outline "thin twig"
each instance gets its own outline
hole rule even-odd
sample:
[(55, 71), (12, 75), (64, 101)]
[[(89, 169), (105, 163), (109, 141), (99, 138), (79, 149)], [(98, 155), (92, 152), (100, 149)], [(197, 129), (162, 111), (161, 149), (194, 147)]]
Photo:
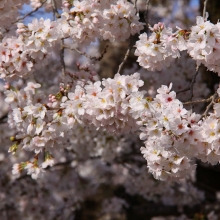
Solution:
[(64, 55), (65, 50), (64, 43), (64, 39), (61, 39), (61, 43), (60, 56), (61, 67), (62, 71), (62, 75), (65, 76), (66, 64), (65, 66)]
[(11, 23), (13, 24), (17, 23), (17, 22), (26, 18), (26, 17), (31, 15), (36, 12), (45, 4), (47, 0), (46, 0), (42, 2), (41, 5), (36, 8), (30, 12), (26, 14), (22, 17)]
[(206, 13), (206, 9), (208, 0), (204, 0), (203, 14), (203, 18), (205, 19)]
[(199, 66), (197, 66), (196, 71), (193, 77), (189, 86), (184, 89), (181, 90), (176, 92), (176, 94), (179, 94), (183, 92), (189, 91), (191, 87), (191, 84), (192, 86), (195, 82), (196, 77), (198, 73)]
[[(120, 73), (124, 65), (127, 60), (133, 46), (132, 43), (132, 37), (129, 38), (130, 44), (129, 42), (129, 47), (126, 52), (126, 53), (122, 62), (119, 66), (117, 73)], [(150, 1), (151, 0), (147, 0), (145, 10), (144, 17), (145, 15), (145, 21), (147, 25), (147, 14), (148, 8)], [(137, 5), (136, 7), (137, 1), (135, 1), (135, 5), (136, 11), (137, 13)]]
[[(194, 95), (193, 92), (193, 87), (196, 81), (196, 77), (198, 74), (198, 70), (199, 72), (200, 65), (197, 65), (196, 69), (196, 73), (195, 73), (190, 85), (190, 91), (191, 97), (190, 95), (190, 100), (191, 102)], [(206, 8), (208, 0), (204, 0), (203, 14), (203, 18), (205, 19), (206, 13)], [(193, 107), (194, 107), (192, 103), (191, 108), (193, 111)], [(213, 95), (213, 98), (215, 98), (215, 95)], [(209, 106), (211, 104), (210, 102)], [(209, 110), (208, 108), (207, 112)]]
[(148, 18), (147, 13), (148, 15), (148, 9), (150, 1), (151, 0), (147, 0), (145, 8), (144, 17), (146, 25), (148, 22)]
[[(194, 95), (193, 92), (193, 87), (196, 81), (196, 77), (198, 74), (198, 70), (199, 72), (200, 65), (197, 65), (196, 70), (196, 71), (189, 86), (186, 88), (177, 92), (176, 94), (177, 94), (190, 90), (190, 96), (189, 100), (192, 104), (191, 103), (191, 108), (192, 110), (194, 106), (193, 105), (192, 99)], [(205, 18), (206, 12), (206, 8), (208, 0), (204, 0), (203, 14), (203, 18)]]
[(55, 14), (56, 18), (60, 18), (60, 15), (57, 9), (57, 6), (55, 0), (51, 0), (53, 1), (50, 3), (52, 3), (53, 13)]
[[(193, 92), (193, 88), (196, 81), (196, 77), (198, 74), (200, 65), (197, 65), (195, 74), (194, 75), (189, 86), (186, 88), (175, 93), (178, 94), (179, 94), (183, 92), (190, 91), (190, 96), (189, 101), (192, 102), (192, 99), (194, 95)], [(193, 108), (193, 103), (191, 106), (192, 110)]]
[(99, 61), (103, 58), (103, 57), (106, 52), (107, 52), (107, 48), (110, 46), (108, 45), (107, 44), (103, 52), (100, 57), (99, 57), (94, 60)]
[[(65, 76), (65, 73), (66, 67), (64, 59), (64, 52), (65, 48), (63, 46), (64, 42), (64, 38), (62, 38), (61, 41), (60, 57), (60, 58), (62, 73), (62, 75)], [(57, 6), (55, 0), (51, 0), (53, 1), (50, 3), (52, 3), (53, 11), (54, 14), (57, 19), (60, 18), (60, 14), (58, 13)]]
[(127, 51), (126, 52), (126, 53), (122, 62), (119, 66), (117, 73), (120, 73), (122, 68), (127, 60), (131, 50), (132, 45), (131, 47), (131, 38), (130, 40), (130, 45)]
[(179, 94), (190, 90), (190, 86), (187, 87), (181, 90), (176, 92), (176, 94)]
[[(190, 99), (188, 100), (192, 101), (194, 95), (193, 91), (195, 82), (196, 82), (196, 78), (199, 72), (200, 65), (197, 65), (195, 74), (194, 75), (191, 82), (190, 87)], [(194, 105), (193, 107), (193, 103), (191, 106), (191, 109), (193, 109)]]
[(210, 102), (212, 100), (213, 96), (210, 97), (206, 99), (191, 101), (183, 103), (185, 105), (197, 104), (206, 102)]
[(136, 15), (138, 13), (137, 4), (137, 0), (135, 0), (134, 4), (136, 11)]
[(215, 92), (215, 93), (212, 97), (210, 104), (207, 106), (205, 111), (202, 115), (202, 117), (206, 117), (210, 109), (215, 102), (215, 98), (217, 97), (217, 92)]
[(92, 57), (87, 54), (84, 52), (82, 52), (75, 48), (72, 48), (66, 45), (64, 45), (62, 46), (66, 49), (74, 50), (81, 55), (82, 55), (92, 60), (99, 61), (103, 58), (104, 55), (107, 51), (107, 47), (108, 49), (109, 45), (106, 45), (106, 46), (103, 53), (98, 57)]
[[(50, 167), (51, 166), (49, 166), (43, 170), (50, 170), (48, 171), (52, 170), (54, 170), (52, 169), (60, 166), (65, 166), (71, 164), (73, 160), (68, 160), (70, 161), (62, 162), (57, 163)], [(16, 180), (20, 180), (28, 178), (32, 179), (31, 178), (31, 176), (26, 173), (20, 176), (21, 177), (16, 178)]]

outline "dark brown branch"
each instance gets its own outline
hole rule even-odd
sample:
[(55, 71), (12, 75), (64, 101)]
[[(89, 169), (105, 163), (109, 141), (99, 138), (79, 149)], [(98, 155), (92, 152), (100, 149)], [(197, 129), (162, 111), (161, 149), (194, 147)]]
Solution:
[[(195, 82), (196, 77), (198, 73), (199, 67), (200, 66), (197, 66), (196, 71), (193, 77), (189, 86), (184, 89), (181, 90), (176, 92), (176, 94), (177, 94), (188, 91), (192, 88), (191, 87)], [(189, 98), (192, 99), (192, 97)], [(192, 91), (192, 93), (191, 96), (193, 93)]]
[(8, 113), (4, 115), (0, 118), (0, 124), (4, 124), (7, 123)]
[[(196, 81), (196, 78), (198, 74), (200, 65), (197, 65), (195, 74), (194, 75), (189, 86), (186, 88), (175, 93), (178, 94), (179, 94), (183, 92), (190, 91), (190, 96), (189, 101), (192, 102), (192, 99), (194, 95), (193, 92), (193, 87)], [(193, 109), (193, 102), (191, 108)]]
[(65, 66), (64, 55), (65, 50), (64, 43), (64, 39), (62, 39), (61, 42), (60, 57), (61, 67), (62, 71), (62, 75), (65, 76), (66, 64)]

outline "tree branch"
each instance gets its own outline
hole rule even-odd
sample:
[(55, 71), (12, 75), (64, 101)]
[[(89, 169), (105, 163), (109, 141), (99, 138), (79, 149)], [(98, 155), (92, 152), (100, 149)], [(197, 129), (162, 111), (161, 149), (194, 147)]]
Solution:
[(145, 23), (147, 24), (148, 22), (148, 16), (147, 18), (149, 4), (150, 2), (150, 0), (147, 0), (144, 14)]
[[(190, 99), (188, 100), (192, 101), (194, 95), (193, 91), (195, 82), (196, 82), (196, 78), (199, 72), (200, 65), (197, 65), (195, 74), (194, 75), (191, 82), (190, 87)], [(192, 110), (194, 107), (192, 103), (191, 108)]]
[(209, 105), (207, 106), (205, 111), (202, 116), (202, 117), (206, 117), (210, 109), (215, 102), (215, 98), (217, 97), (217, 92), (215, 92), (215, 94), (211, 97), (211, 101)]
[(8, 113), (4, 115), (0, 118), (0, 124), (4, 124), (7, 123)]
[(26, 14), (22, 17), (11, 23), (13, 24), (17, 23), (17, 22), (26, 18), (26, 17), (31, 15), (36, 12), (45, 4), (47, 0), (46, 0), (42, 2), (41, 5), (30, 12)]
[[(196, 70), (196, 71), (189, 86), (186, 88), (175, 93), (177, 94), (190, 90), (190, 96), (189, 100), (192, 102), (190, 102), (191, 104), (191, 108), (192, 110), (194, 106), (193, 105), (192, 99), (194, 95), (193, 92), (193, 87), (196, 81), (196, 76), (197, 76), (199, 71), (200, 65), (197, 65)], [(208, 0), (206, 0), (204, 1), (203, 14), (203, 18), (205, 18), (206, 12), (206, 8)]]
[(137, 4), (137, 0), (135, 0), (134, 4), (136, 11), (136, 15), (138, 13)]
[(53, 12), (56, 17), (56, 18), (60, 18), (60, 15), (57, 9), (57, 6), (55, 0), (52, 0), (51, 2), (52, 4)]
[(203, 18), (205, 19), (206, 13), (206, 9), (208, 0), (204, 0), (203, 14)]
[(190, 96), (189, 100), (192, 104), (191, 107), (193, 110), (193, 104), (192, 99), (194, 95), (193, 92), (193, 87), (196, 81), (196, 77), (198, 74), (200, 65), (197, 65), (195, 74), (194, 75), (189, 86), (186, 88), (175, 93), (177, 94), (187, 91), (191, 90), (190, 91)]
[(130, 44), (128, 50), (127, 50), (123, 60), (121, 64), (119, 66), (117, 73), (120, 73), (122, 68), (127, 60), (130, 53), (132, 47), (131, 42), (131, 36), (130, 38), (129, 41), (130, 39)]
[(183, 103), (185, 105), (197, 104), (206, 102), (210, 102), (212, 100), (213, 96), (212, 94), (212, 96), (206, 99), (191, 101)]
[(72, 48), (67, 45), (62, 44), (64, 45), (62, 46), (66, 49), (74, 50), (81, 55), (82, 55), (92, 60), (99, 61), (103, 58), (104, 55), (107, 51), (107, 47), (108, 49), (109, 45), (106, 46), (103, 53), (102, 52), (101, 56), (97, 57), (92, 57), (87, 54), (84, 52), (82, 52), (75, 48)]
[(61, 39), (61, 43), (60, 56), (61, 67), (62, 71), (62, 75), (65, 76), (66, 64), (65, 66), (64, 56), (64, 51), (65, 53), (64, 49), (65, 51), (64, 43), (64, 39)]

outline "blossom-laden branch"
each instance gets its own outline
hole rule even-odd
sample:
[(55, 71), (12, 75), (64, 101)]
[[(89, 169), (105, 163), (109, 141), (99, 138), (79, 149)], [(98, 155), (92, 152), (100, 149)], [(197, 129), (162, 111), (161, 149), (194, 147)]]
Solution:
[[(146, 91), (140, 89), (144, 84), (138, 72), (128, 75), (116, 74), (113, 79), (102, 79), (98, 80), (91, 62), (82, 68), (77, 63), (77, 71), (72, 70), (66, 71), (64, 57), (65, 49), (72, 49), (65, 45), (64, 39), (71, 38), (74, 44), (79, 44), (81, 49), (91, 43), (94, 39), (116, 41), (124, 41), (141, 30), (142, 24), (138, 22), (138, 16), (133, 5), (125, 1), (106, 1), (107, 7), (100, 1), (87, 0), (73, 1), (73, 7), (65, 8), (61, 18), (54, 1), (52, 0), (55, 21), (34, 19), (29, 25), (20, 24), (17, 32), (19, 37), (6, 38), (0, 46), (0, 67), (1, 77), (8, 79), (14, 76), (27, 76), (27, 86), (23, 84), (17, 87), (9, 86), (5, 90), (6, 97), (5, 101), (9, 103), (11, 111), (8, 116), (8, 123), (17, 130), (10, 139), (13, 143), (8, 151), (19, 156), (18, 160), (23, 161), (24, 155), (18, 154), (23, 150), (36, 153), (33, 159), (13, 166), (13, 174), (18, 175), (24, 170), (35, 179), (45, 170), (58, 170), (62, 168), (62, 175), (54, 178), (57, 173), (50, 173), (44, 176), (44, 181), (37, 181), (43, 187), (55, 182), (57, 186), (53, 194), (49, 192), (53, 189), (49, 187), (47, 195), (54, 197), (51, 201), (61, 204), (63, 210), (63, 205), (66, 201), (65, 191), (69, 194), (74, 191), (76, 202), (85, 200), (84, 194), (92, 198), (91, 187), (83, 187), (78, 179), (82, 178), (86, 182), (91, 182), (93, 192), (101, 185), (111, 182), (122, 185), (128, 193), (133, 189), (132, 193), (146, 196), (153, 188), (145, 186), (151, 182), (146, 177), (149, 170), (156, 179), (167, 181), (180, 181), (188, 176), (195, 168), (194, 159), (199, 159), (214, 165), (220, 161), (219, 138), (220, 103), (215, 102), (215, 98), (209, 98), (210, 104), (207, 108), (207, 113), (213, 104), (215, 112), (204, 118), (194, 112), (185, 109), (183, 104), (194, 104), (193, 97), (193, 88), (198, 70), (195, 74), (189, 87), (191, 94), (191, 102), (183, 103), (176, 98), (176, 93), (171, 90), (172, 86), (160, 86), (156, 98), (146, 97)], [(161, 61), (165, 66), (171, 60), (180, 56), (179, 51), (190, 45), (189, 53), (195, 48), (189, 43), (194, 43), (186, 31), (180, 30), (175, 33), (160, 23), (152, 28), (153, 37), (143, 39), (143, 45), (136, 46), (142, 60), (147, 68), (152, 69), (162, 68)], [(53, 52), (53, 47), (61, 40), (59, 68), (61, 66), (63, 75), (62, 82), (55, 89), (54, 82), (58, 82), (58, 77), (53, 78), (53, 87), (47, 89), (47, 81), (45, 77), (45, 85), (33, 82), (33, 78), (28, 78), (28, 73), (35, 71), (37, 67), (44, 73), (41, 68), (43, 61), (47, 60), (47, 56)], [(117, 72), (120, 72), (127, 61), (132, 48), (131, 43)], [(73, 49), (80, 54), (97, 61), (101, 60), (107, 50), (107, 46), (100, 57), (91, 57), (77, 49)], [(102, 175), (110, 172), (115, 175), (117, 171), (121, 168), (120, 178), (114, 176), (114, 181), (109, 181), (110, 175)], [(134, 136), (129, 133), (140, 133), (141, 144), (138, 136), (136, 141), (130, 141)], [(135, 188), (128, 179), (131, 174), (135, 175)], [(26, 200), (18, 203), (20, 208), (27, 210), (25, 206)], [(42, 204), (40, 199), (33, 203), (37, 208)], [(3, 193), (14, 190), (3, 191), (0, 196), (4, 199), (8, 196)], [(53, 68), (48, 68), (46, 74), (51, 75)], [(199, 18), (198, 27), (204, 21)], [(36, 188), (32, 184), (27, 190)], [(158, 186), (153, 179), (152, 186)], [(53, 212), (55, 205), (48, 209)], [(137, 151), (133, 152), (130, 143)], [(81, 187), (82, 195), (78, 196)], [(107, 2), (115, 2), (109, 6)], [(128, 137), (129, 143), (123, 138)], [(61, 157), (62, 149), (65, 156)], [(56, 155), (59, 162), (55, 163)], [(141, 155), (139, 150), (142, 143)], [(51, 169), (52, 165), (58, 169)], [(67, 172), (73, 168), (74, 172)], [(3, 155), (0, 154), (0, 163)], [(89, 188), (89, 193), (84, 191)], [(59, 183), (62, 176), (62, 184)], [(170, 182), (166, 185), (170, 188)], [(56, 190), (59, 186), (62, 190)], [(73, 181), (69, 181), (71, 176)]]
[[(129, 47), (126, 52), (124, 58), (122, 62), (119, 66), (117, 73), (120, 73), (124, 65), (128, 58), (132, 48), (133, 47), (132, 42), (132, 37), (130, 37), (129, 40)], [(145, 8), (144, 17), (145, 15), (145, 22), (147, 25), (147, 14), (150, 1), (151, 0), (147, 0)], [(138, 13), (137, 4), (137, 0), (135, 0), (135, 5), (136, 13)]]
[[(193, 92), (193, 88), (196, 81), (196, 76), (197, 76), (199, 72), (200, 65), (199, 63), (196, 67), (196, 71), (193, 77), (189, 86), (184, 89), (177, 92), (177, 94), (181, 94), (179, 93), (185, 92), (190, 90), (190, 95), (189, 99), (191, 102), (191, 107), (193, 110), (193, 104), (192, 99), (194, 95)], [(205, 20), (206, 12), (206, 7), (208, 0), (205, 0), (204, 3), (203, 13), (203, 17)]]

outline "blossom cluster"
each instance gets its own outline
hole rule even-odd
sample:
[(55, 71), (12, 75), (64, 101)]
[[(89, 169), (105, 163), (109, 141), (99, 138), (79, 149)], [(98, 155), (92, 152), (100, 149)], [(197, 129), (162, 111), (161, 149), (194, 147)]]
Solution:
[[(181, 57), (173, 61), (172, 65), (160, 71), (155, 71), (152, 75), (152, 72), (144, 68), (140, 68), (135, 63), (132, 68), (125, 69), (123, 73), (127, 75), (137, 71), (140, 73), (141, 78), (144, 82), (144, 86), (141, 88), (147, 92), (148, 96), (155, 97), (157, 93), (157, 89), (158, 89), (163, 85), (168, 85), (172, 82), (172, 90), (179, 92), (180, 91), (185, 89), (187, 84), (189, 86), (192, 80), (192, 75), (195, 71), (196, 66), (196, 62), (189, 57), (185, 50), (181, 55)], [(196, 78), (196, 82), (193, 87), (194, 96), (198, 100), (206, 99), (210, 94), (210, 88), (208, 88), (206, 82), (204, 82), (204, 77), (202, 73), (202, 69), (199, 69)], [(182, 102), (188, 102), (189, 96), (190, 91), (186, 91), (184, 92), (178, 93), (178, 99)], [(204, 103), (199, 103), (201, 104), (194, 105), (194, 111), (199, 113), (203, 112), (204, 108)], [(217, 81), (214, 88), (218, 87)], [(185, 107), (189, 109), (190, 105), (187, 105)], [(165, 76), (167, 77), (162, 77)]]
[[(10, 87), (6, 92), (6, 100), (11, 106), (13, 111), (9, 121), (12, 127), (16, 127), (21, 133), (14, 138), (15, 144), (8, 150), (14, 153), (21, 148), (33, 151), (37, 154), (46, 150), (49, 155), (42, 166), (43, 168), (53, 162), (51, 154), (52, 147), (56, 148), (73, 134), (71, 129), (85, 129), (85, 125), (112, 133), (123, 134), (136, 131), (141, 130), (140, 139), (145, 141), (145, 147), (141, 147), (141, 151), (148, 164), (149, 171), (153, 174), (156, 179), (164, 180), (177, 181), (181, 180), (195, 169), (194, 157), (215, 165), (220, 160), (220, 156), (218, 148), (219, 139), (218, 134), (219, 127), (217, 119), (214, 114), (203, 120), (199, 120), (201, 116), (185, 109), (182, 104), (176, 97), (176, 92), (170, 91), (172, 87), (163, 86), (158, 89), (158, 93), (154, 99), (145, 96), (146, 92), (138, 90), (143, 84), (138, 73), (128, 76), (116, 74), (113, 80), (109, 78), (102, 81), (85, 81), (81, 80), (74, 84), (61, 85), (60, 90), (56, 95), (49, 95), (49, 103), (41, 94), (36, 92), (40, 85), (35, 83), (29, 82), (27, 86), (23, 90), (17, 91)], [(14, 167), (15, 172), (25, 168), (38, 168), (27, 172), (37, 176), (40, 172), (37, 163), (37, 156), (32, 163), (19, 164)], [(84, 147), (76, 147), (75, 150), (81, 155), (86, 155)], [(102, 156), (109, 154), (111, 147), (101, 151)], [(88, 155), (96, 155), (101, 154), (94, 149)], [(218, 102), (214, 106), (218, 117)], [(111, 153), (107, 160), (111, 160)]]
[[(8, 207), (12, 207), (10, 212), (22, 220), (24, 212), (25, 218), (38, 219), (52, 219), (56, 218), (63, 219), (75, 218), (75, 213), (79, 210), (83, 212), (86, 203), (92, 199), (99, 207), (95, 219), (124, 219), (126, 210), (133, 204), (129, 198), (137, 195), (150, 202), (173, 206), (177, 205), (179, 209), (188, 204), (198, 204), (205, 200), (203, 194), (190, 181), (195, 180), (196, 159), (215, 165), (220, 161), (220, 118), (220, 102), (213, 96), (212, 102), (215, 112), (201, 116), (186, 108), (174, 91), (171, 91), (173, 78), (180, 76), (175, 82), (178, 90), (185, 84), (191, 81), (191, 74), (195, 68), (192, 64), (178, 59), (182, 64), (175, 68), (171, 65), (169, 77), (163, 82), (161, 76), (143, 77), (133, 69), (126, 75), (117, 72), (113, 78), (99, 80), (95, 70), (100, 60), (104, 54), (84, 66), (75, 60), (85, 61), (80, 55), (90, 58), (89, 52), (95, 59), (90, 43), (97, 40), (124, 41), (142, 30), (144, 25), (139, 21), (138, 6), (141, 2), (122, 0), (71, 0), (55, 1), (29, 0), (30, 5), (36, 10), (42, 6), (54, 13), (54, 21), (47, 19), (34, 19), (28, 24), (16, 22), (17, 10), (25, 1), (14, 1), (14, 8), (6, 15), (4, 10), (9, 10), (13, 2), (3, 0), (0, 4), (0, 23), (17, 25), (16, 36), (14, 36), (13, 25), (0, 36), (0, 78), (6, 81), (4, 95), (0, 86), (0, 140), (2, 144), (0, 151), (0, 164), (3, 165), (0, 174), (0, 201), (0, 210), (8, 215)], [(218, 56), (219, 38), (219, 24), (214, 25), (199, 16), (196, 25), (189, 31), (179, 29), (175, 32), (160, 22), (149, 29), (154, 33), (149, 37), (145, 32), (136, 44), (136, 53), (140, 65), (150, 71), (160, 70), (165, 66), (169, 66), (172, 60), (180, 57), (180, 52), (184, 50), (199, 63), (203, 63), (211, 70), (218, 71)], [(200, 77), (194, 87), (199, 98), (204, 96), (210, 91)], [(78, 47), (76, 56), (69, 53)], [(9, 157), (5, 156), (9, 151), (13, 155)], [(108, 186), (108, 195), (104, 192)], [(11, 17), (5, 22), (7, 15)], [(220, 88), (217, 92), (220, 98)], [(165, 181), (160, 183), (157, 179)]]
[(19, 14), (18, 10), (21, 9), (23, 4), (29, 2), (26, 0), (3, 0), (1, 1), (0, 2), (0, 27), (3, 28), (8, 28), (11, 24), (11, 23), (16, 21), (16, 19)]
[(33, 72), (33, 70), (41, 67), (47, 60), (46, 58), (49, 53), (51, 53), (51, 48), (58, 39), (58, 35), (59, 31), (56, 27), (56, 23), (52, 22), (48, 19), (44, 20), (45, 19), (36, 20), (38, 19), (33, 19), (32, 23), (27, 26), (22, 23), (18, 23), (18, 27), (17, 32), (19, 36), (16, 38), (9, 38), (5, 37), (0, 44), (0, 52), (2, 56), (0, 58), (0, 77), (4, 79), (13, 77), (14, 78), (18, 76), (23, 77), (28, 73)]
[[(215, 165), (219, 162), (220, 154), (220, 144), (219, 146), (220, 140), (220, 126), (219, 122), (220, 112), (220, 103), (216, 102), (213, 107), (214, 111), (214, 113), (210, 113), (210, 115), (204, 119), (201, 126), (202, 126), (201, 136), (200, 137), (203, 142), (203, 143), (199, 151), (198, 157), (201, 161), (211, 163), (209, 164)], [(220, 87), (217, 91), (218, 95), (219, 98), (220, 96)]]
[[(50, 131), (46, 131), (45, 124), (46, 126), (45, 120), (47, 109), (42, 103), (45, 98), (43, 94), (35, 91), (40, 87), (40, 84), (29, 82), (27, 86), (23, 90), (17, 91), (14, 87), (9, 87), (6, 91), (6, 97), (5, 101), (10, 104), (13, 111), (9, 116), (8, 122), (10, 126), (16, 128), (19, 132), (16, 136), (12, 136), (11, 138), (13, 145), (9, 148), (9, 152), (15, 153), (22, 148), (29, 151), (34, 150), (36, 154), (43, 150), (42, 147), (45, 142), (50, 140)], [(28, 174), (31, 174), (33, 178), (37, 178), (38, 174), (40, 173), (40, 169), (37, 163), (38, 159), (37, 155), (32, 162), (26, 162), (19, 164), (15, 164), (13, 168), (13, 173), (19, 175), (23, 169), (28, 169)], [(41, 167), (46, 167), (48, 163), (48, 159), (53, 165), (53, 160), (48, 151), (45, 154), (45, 160)], [(45, 141), (39, 136), (41, 132), (48, 133), (48, 139), (45, 139)]]
[(87, 1), (74, 1), (71, 9), (66, 8), (58, 21), (63, 32), (65, 37), (70, 37), (78, 43), (82, 44), (87, 44), (95, 40), (96, 38), (113, 41), (123, 41), (129, 38), (129, 36), (140, 32), (141, 29), (143, 29), (143, 24), (139, 21), (139, 17), (136, 13), (134, 5), (128, 2), (123, 0), (101, 1), (97, 1), (91, 0)]
[[(18, 91), (13, 87), (8, 85), (5, 93), (6, 97), (5, 101), (10, 104), (13, 111), (9, 118), (9, 124), (20, 132), (13, 140), (15, 142), (8, 151), (14, 153), (20, 148), (27, 150), (33, 151), (37, 154), (46, 150), (50, 152), (60, 144), (65, 142), (69, 135), (73, 135), (71, 130), (82, 124), (86, 124), (93, 125), (97, 128), (113, 133), (128, 133), (138, 129), (136, 122), (130, 113), (130, 106), (129, 101), (131, 94), (136, 92), (143, 83), (139, 78), (139, 74), (137, 73), (130, 76), (123, 76), (116, 74), (114, 79), (107, 79), (102, 82), (98, 81), (96, 82), (80, 80), (75, 84), (61, 85), (60, 90), (56, 95), (49, 94), (49, 103), (39, 90), (40, 84), (29, 82), (25, 88)], [(15, 172), (34, 164), (35, 170), (38, 176), (39, 170), (36, 162), (38, 158), (36, 157), (32, 163), (22, 164), (23, 168), (18, 168), (19, 164), (14, 167)], [(29, 172), (36, 174), (32, 170)], [(104, 88), (100, 87), (102, 83)], [(81, 71), (83, 75), (83, 67)]]
[[(85, 90), (77, 86), (74, 93), (69, 93), (68, 96), (70, 100), (63, 105), (71, 105), (71, 111), (75, 111), (74, 114), (77, 115), (82, 115), (92, 124), (98, 128), (102, 128), (106, 129), (111, 132), (128, 133), (137, 130), (137, 126), (135, 121), (131, 115), (129, 111), (130, 107), (129, 100), (133, 93), (134, 93), (143, 85), (143, 81), (140, 79), (140, 75), (136, 73), (130, 76), (125, 76), (118, 74), (115, 75), (114, 79), (107, 78), (102, 81), (103, 89), (101, 87), (101, 82), (99, 81), (89, 85), (85, 85)], [(67, 112), (70, 107), (67, 108)]]
[(160, 70), (164, 67), (169, 66), (172, 60), (180, 56), (179, 50), (180, 51), (186, 50), (192, 58), (197, 61), (198, 65), (202, 63), (210, 70), (218, 73), (220, 72), (219, 65), (219, 53), (220, 31), (220, 27), (219, 22), (215, 25), (208, 21), (207, 22), (208, 15), (207, 13), (205, 18), (199, 16), (197, 17), (196, 26), (193, 26), (189, 31), (178, 28), (178, 29), (174, 34), (171, 28), (166, 28), (163, 23), (159, 23), (150, 28), (152, 32), (153, 32), (149, 38), (146, 33), (139, 35), (140, 40), (136, 42), (136, 47), (135, 55), (138, 56), (138, 61), (141, 66), (151, 71)]
[(191, 32), (188, 39), (187, 48), (188, 52), (192, 58), (196, 60), (198, 64), (202, 63), (203, 64), (211, 71), (216, 72), (220, 75), (220, 69), (219, 62), (220, 58), (219, 54), (220, 48), (220, 23), (214, 24), (207, 20), (208, 16), (208, 13), (206, 13), (206, 17), (204, 18), (198, 16), (196, 20), (196, 25), (191, 28)]
[(200, 128), (198, 124), (200, 116), (185, 109), (180, 101), (176, 97), (176, 92), (170, 92), (171, 87), (163, 86), (158, 89), (158, 94), (153, 101), (148, 102), (149, 108), (143, 115), (142, 119), (139, 123), (143, 124), (142, 131), (140, 138), (145, 141), (145, 147), (140, 148), (143, 155), (148, 162), (149, 171), (152, 172), (155, 178), (163, 180), (176, 180), (184, 178), (195, 166), (191, 162), (191, 158), (195, 156), (199, 142), (197, 138)]
[(143, 24), (139, 22), (139, 18), (136, 12), (134, 5), (126, 1), (121, 0), (112, 2), (100, 2), (90, 0), (92, 1), (74, 1), (72, 8), (64, 8), (60, 18), (55, 21), (50, 21), (50, 19), (33, 19), (32, 23), (26, 25), (22, 23), (17, 23), (17, 37), (5, 37), (0, 44), (0, 51), (2, 55), (0, 59), (0, 77), (4, 79), (17, 76), (22, 77), (36, 69), (41, 68), (43, 64), (45, 64), (49, 55), (54, 44), (64, 38), (72, 38), (73, 42), (79, 44), (89, 44), (97, 38), (113, 41), (123, 41), (129, 38), (129, 36), (140, 32), (143, 28)]
[(176, 97), (176, 93), (170, 91), (171, 87), (163, 86), (158, 89), (158, 94), (153, 101), (148, 102), (149, 108), (144, 114), (142, 113), (140, 124), (144, 124), (141, 129), (140, 139), (145, 140), (145, 147), (140, 148), (144, 157), (148, 162), (149, 171), (152, 172), (155, 178), (163, 180), (176, 180), (184, 178), (191, 170), (195, 169), (195, 165), (193, 163), (193, 158), (201, 159), (204, 162), (208, 162), (213, 165), (218, 163), (220, 161), (219, 146), (219, 122), (218, 124), (219, 108), (218, 103), (214, 104), (215, 113), (200, 121), (201, 116), (185, 109), (180, 101)]
[[(18, 134), (14, 137), (12, 137), (13, 145), (9, 148), (9, 152), (16, 153), (17, 150), (24, 149), (30, 151), (34, 151), (36, 155), (33, 161), (24, 162), (19, 164), (15, 164), (13, 168), (13, 173), (19, 175), (23, 169), (28, 169), (28, 173), (32, 175), (33, 178), (37, 178), (43, 168), (47, 167), (49, 165), (53, 165), (54, 161), (51, 153), (60, 143), (65, 142), (64, 135), (64, 130), (66, 132), (69, 124), (69, 129), (73, 127), (74, 121), (67, 123), (67, 118), (65, 117), (71, 118), (71, 116), (64, 115), (62, 118), (62, 109), (58, 108), (62, 97), (62, 93), (66, 92), (61, 85), (61, 91), (54, 95), (49, 94), (49, 103), (48, 100), (48, 96), (39, 89), (41, 85), (30, 80), (25, 88), (19, 90), (8, 84), (5, 85), (6, 89), (5, 93), (6, 97), (5, 101), (10, 104), (12, 111), (8, 118), (8, 122), (11, 128), (16, 128)], [(38, 162), (38, 154), (44, 152), (44, 161), (39, 167)], [(82, 69), (81, 73), (85, 75)], [(90, 72), (90, 69), (86, 70)]]
[(184, 39), (183, 30), (179, 30), (175, 33), (173, 33), (172, 28), (166, 28), (163, 23), (159, 23), (155, 24), (153, 28), (150, 28), (153, 33), (152, 33), (150, 37), (147, 36), (147, 33), (144, 33), (139, 36), (140, 40), (136, 42), (136, 46), (135, 55), (139, 57), (137, 60), (141, 66), (151, 71), (160, 70), (165, 67), (169, 66), (172, 60), (181, 56), (179, 51), (186, 50), (186, 44)]

